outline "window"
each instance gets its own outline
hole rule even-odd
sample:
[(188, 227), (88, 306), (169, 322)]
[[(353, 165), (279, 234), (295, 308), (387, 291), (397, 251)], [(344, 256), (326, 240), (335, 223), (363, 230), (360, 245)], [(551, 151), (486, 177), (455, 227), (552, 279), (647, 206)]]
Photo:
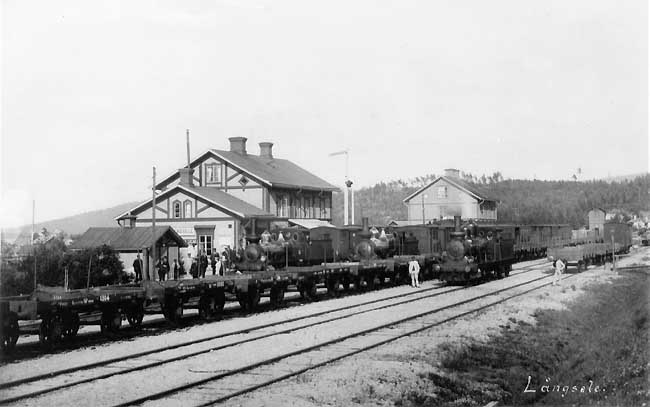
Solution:
[(192, 216), (192, 202), (188, 200), (184, 202), (184, 218), (191, 218)]
[(442, 199), (446, 199), (447, 197), (447, 186), (441, 186), (437, 188), (437, 198)]
[(173, 204), (173, 218), (175, 218), (177, 219), (182, 217), (182, 212), (181, 203), (178, 201), (174, 201)]
[(199, 250), (203, 253), (204, 253), (209, 256), (212, 254), (212, 242), (213, 236), (211, 235), (200, 235), (198, 236), (199, 240)]
[(206, 184), (221, 184), (221, 165), (217, 163), (211, 163), (209, 164), (205, 164), (205, 174)]
[(288, 216), (289, 203), (289, 199), (288, 196), (284, 195), (278, 195), (277, 214), (279, 216), (284, 217)]

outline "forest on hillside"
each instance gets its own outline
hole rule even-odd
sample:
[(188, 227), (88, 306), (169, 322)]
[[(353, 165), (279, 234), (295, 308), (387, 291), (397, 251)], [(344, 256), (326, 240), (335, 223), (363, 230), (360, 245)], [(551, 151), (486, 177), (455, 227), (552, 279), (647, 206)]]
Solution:
[[(465, 181), (489, 192), (494, 196), (499, 197), (498, 214), (499, 221), (506, 222), (537, 223), (568, 223), (575, 229), (587, 224), (587, 213), (590, 209), (598, 207), (610, 212), (618, 213), (622, 219), (628, 220), (631, 216), (650, 210), (650, 174), (618, 182), (608, 182), (600, 180), (586, 181), (553, 181), (504, 179), (498, 172), (489, 176), (483, 175), (479, 177), (469, 174), (461, 174)], [(355, 216), (358, 224), (363, 216), (369, 217), (371, 224), (385, 224), (392, 219), (407, 220), (407, 209), (403, 202), (404, 198), (437, 178), (434, 173), (413, 179), (384, 182), (355, 191)], [(343, 216), (343, 194), (339, 193), (333, 197), (333, 222), (338, 225), (342, 224)]]

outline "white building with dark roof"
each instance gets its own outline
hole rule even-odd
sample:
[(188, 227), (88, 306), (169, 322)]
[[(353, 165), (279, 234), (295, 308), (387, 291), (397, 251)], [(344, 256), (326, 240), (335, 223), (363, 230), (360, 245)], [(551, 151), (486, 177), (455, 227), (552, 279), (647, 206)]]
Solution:
[(408, 208), (408, 224), (421, 224), (443, 219), (451, 219), (455, 216), (459, 216), (463, 219), (470, 219), (482, 221), (497, 221), (497, 206), (498, 200), (489, 193), (481, 188), (470, 184), (461, 179), (457, 169), (446, 169), (444, 174), (407, 197), (403, 201)]
[[(190, 244), (188, 249), (193, 256), (201, 252), (212, 253), (214, 248), (220, 251), (227, 246), (234, 249), (239, 247), (244, 236), (261, 232), (276, 227), (287, 227), (291, 220), (315, 220), (321, 224), (331, 222), (332, 192), (338, 188), (288, 160), (273, 156), (272, 143), (260, 143), (260, 154), (250, 154), (246, 147), (246, 137), (231, 137), (229, 151), (209, 149), (190, 161), (189, 168), (182, 168), (158, 182), (155, 189), (162, 191), (156, 196), (155, 215), (156, 225), (170, 226)], [(115, 218), (123, 226), (151, 226), (153, 219), (152, 199), (151, 198)]]

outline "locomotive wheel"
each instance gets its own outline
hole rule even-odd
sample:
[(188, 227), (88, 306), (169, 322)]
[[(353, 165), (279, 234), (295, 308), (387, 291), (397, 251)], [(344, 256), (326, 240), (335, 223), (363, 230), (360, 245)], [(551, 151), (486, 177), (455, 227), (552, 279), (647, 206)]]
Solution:
[(285, 293), (285, 290), (284, 286), (278, 285), (271, 287), (270, 295), (270, 299), (271, 305), (275, 308), (277, 308), (281, 306), (283, 302)]
[(301, 299), (315, 301), (318, 299), (317, 294), (317, 287), (315, 283), (313, 282), (303, 282), (300, 286), (299, 290), (300, 290)]
[(39, 331), (39, 341), (42, 347), (47, 348), (51, 347), (57, 343), (61, 340), (62, 332), (63, 331), (62, 326), (61, 317), (58, 315), (54, 315), (48, 319), (44, 319), (41, 324)]
[(340, 297), (341, 293), (340, 284), (340, 279), (337, 275), (336, 277), (329, 277), (327, 280), (327, 291), (329, 296), (335, 298)]
[(142, 306), (139, 307), (134, 309), (133, 309), (129, 312), (127, 312), (127, 320), (130, 326), (136, 328), (140, 328), (141, 326), (144, 315), (144, 311)]
[(182, 303), (175, 301), (168, 305), (167, 312), (165, 316), (168, 321), (175, 325), (181, 324), (183, 313), (183, 308)]
[(215, 307), (214, 311), (216, 315), (217, 315), (221, 314), (224, 308), (226, 299), (225, 298), (225, 294), (223, 291), (219, 291), (216, 293), (215, 300)]
[(369, 276), (360, 277), (358, 281), (358, 290), (361, 291), (370, 291), (374, 290), (375, 286), (375, 276), (373, 275), (367, 275)]
[(237, 294), (237, 298), (242, 310), (249, 311), (253, 311), (258, 305), (260, 301), (260, 290), (255, 287), (251, 287), (247, 293), (241, 293)]
[(200, 318), (204, 320), (209, 320), (213, 318), (215, 311), (216, 305), (216, 301), (214, 297), (209, 297), (205, 296), (200, 299), (199, 306), (199, 310), (198, 308)]
[(342, 288), (344, 292), (348, 292), (350, 289), (350, 281), (346, 278), (344, 278), (342, 282)]
[(308, 298), (312, 301), (317, 301), (318, 299), (317, 291), (317, 287), (315, 282), (314, 282), (310, 284), (307, 290), (307, 294)]
[(80, 321), (78, 313), (72, 313), (66, 322), (65, 327), (63, 334), (65, 337), (70, 338), (76, 336), (80, 327)]
[(260, 290), (257, 288), (252, 289), (254, 290), (249, 290), (248, 295), (248, 300), (249, 310), (255, 310), (257, 306), (258, 306), (260, 302), (261, 296)]
[(240, 307), (243, 311), (246, 311), (248, 308), (247, 297), (247, 293), (237, 293), (237, 299), (239, 303)]
[(122, 317), (121, 312), (111, 310), (107, 310), (102, 313), (101, 326), (101, 333), (114, 333), (118, 331), (121, 326), (122, 321)]
[(9, 316), (7, 323), (3, 324), (2, 335), (2, 350), (7, 353), (11, 352), (15, 346), (17, 342), (19, 335), (19, 329), (18, 318), (14, 313)]

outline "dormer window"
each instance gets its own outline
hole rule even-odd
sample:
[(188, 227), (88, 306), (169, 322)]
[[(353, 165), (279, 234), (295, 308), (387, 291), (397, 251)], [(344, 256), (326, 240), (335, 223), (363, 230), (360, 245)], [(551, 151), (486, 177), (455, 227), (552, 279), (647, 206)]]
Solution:
[(205, 181), (206, 185), (221, 185), (222, 181), (221, 176), (221, 164), (217, 163), (210, 163), (204, 165), (205, 171)]
[(182, 217), (182, 210), (181, 203), (178, 201), (174, 201), (173, 206), (173, 218), (177, 219)]

